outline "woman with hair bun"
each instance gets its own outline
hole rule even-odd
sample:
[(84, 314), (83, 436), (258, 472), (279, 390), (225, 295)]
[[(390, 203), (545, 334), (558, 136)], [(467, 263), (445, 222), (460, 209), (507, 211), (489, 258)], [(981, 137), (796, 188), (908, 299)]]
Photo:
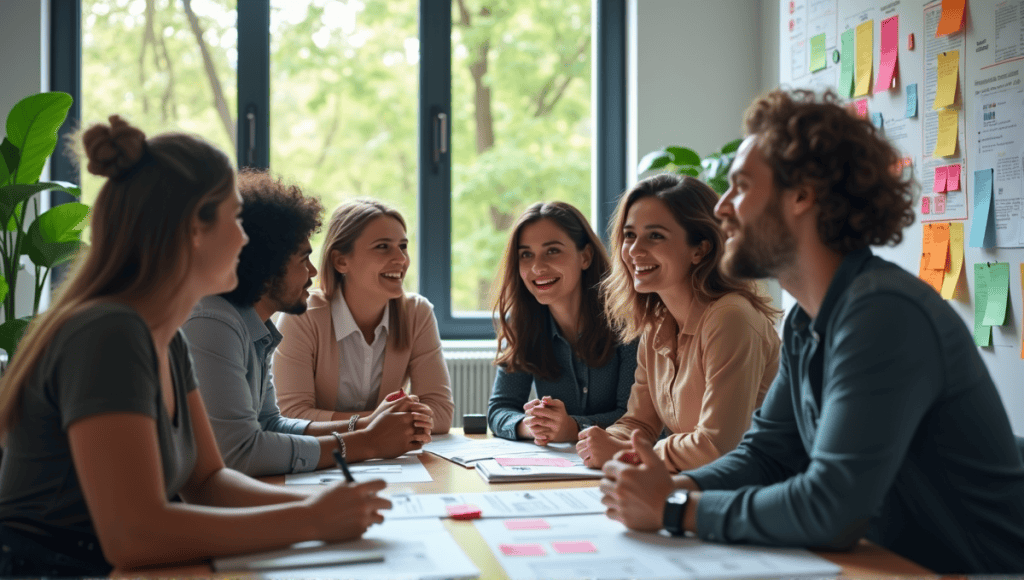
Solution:
[(82, 135), (90, 172), (107, 178), (91, 213), (92, 238), (48, 311), (33, 320), (0, 385), (0, 433), (6, 437), (0, 483), (0, 576), (106, 576), (112, 569), (174, 563), (279, 548), (304, 540), (345, 540), (359, 537), (391, 503), (376, 496), (384, 483), (335, 484), (309, 494), (265, 484), (224, 467), (196, 383), (187, 345), (179, 329), (200, 297), (230, 291), (236, 284), (236, 261), (247, 238), (238, 219), (241, 204), (228, 156), (198, 137), (167, 133), (150, 138), (115, 115), (107, 123), (93, 126)]

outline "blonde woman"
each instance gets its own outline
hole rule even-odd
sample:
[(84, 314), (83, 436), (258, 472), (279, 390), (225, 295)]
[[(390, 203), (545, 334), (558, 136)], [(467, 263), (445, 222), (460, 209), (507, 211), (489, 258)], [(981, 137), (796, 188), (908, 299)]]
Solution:
[(776, 312), (765, 297), (758, 295), (751, 284), (727, 276), (720, 268), (725, 239), (713, 211), (718, 197), (708, 186), (695, 178), (664, 174), (642, 180), (620, 198), (611, 230), (613, 252), (618, 256), (604, 285), (607, 310), (623, 341), (640, 337), (637, 372), (626, 413), (606, 431), (596, 426), (580, 433), (577, 451), (589, 467), (600, 467), (618, 451), (631, 448), (631, 431), (638, 430), (650, 441), (656, 441), (666, 427), (670, 433), (654, 447), (671, 473), (702, 466), (736, 447), (765, 395), (778, 369), (780, 340), (772, 324)]
[(272, 363), (278, 391), (278, 402), (283, 415), (315, 421), (349, 421), (350, 430), (360, 429), (383, 412), (413, 410), (428, 415), (432, 423), (426, 434), (444, 434), (450, 429), (454, 407), (450, 383), (431, 303), (418, 294), (405, 292), (403, 282), (410, 263), (405, 220), (398, 211), (374, 199), (357, 199), (338, 206), (331, 217), (320, 263), (319, 290), (310, 293), (305, 314), (283, 316), (278, 327), (283, 336)]
[(142, 132), (113, 115), (109, 123), (90, 128), (83, 136), (90, 172), (107, 178), (91, 211), (92, 240), (51, 307), (31, 324), (0, 387), (0, 433), (6, 435), (0, 490), (0, 576), (107, 576), (111, 569), (182, 562), (283, 547), (304, 540), (344, 540), (359, 537), (391, 503), (376, 496), (384, 483), (336, 484), (307, 493), (265, 484), (224, 467), (197, 386), (186, 341), (178, 329), (201, 297), (234, 289), (238, 255), (247, 238), (238, 219), (241, 205), (229, 159), (222, 152), (198, 138), (170, 133), (146, 139)]

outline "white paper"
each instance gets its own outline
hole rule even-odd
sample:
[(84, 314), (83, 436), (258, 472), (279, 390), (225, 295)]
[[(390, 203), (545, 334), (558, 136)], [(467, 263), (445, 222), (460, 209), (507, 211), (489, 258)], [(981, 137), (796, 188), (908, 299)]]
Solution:
[[(978, 130), (978, 153), (975, 169), (993, 169), (993, 195), (992, 202), (996, 228), (995, 235), (997, 247), (1024, 247), (1024, 228), (1021, 223), (1024, 212), (1024, 161), (1022, 143), (1024, 139), (1024, 92), (1018, 86), (1008, 90), (992, 92), (979, 91), (976, 95), (975, 123)], [(964, 177), (961, 173), (961, 188), (965, 188)], [(979, 220), (980, 216), (973, 216), (973, 220)], [(968, 181), (972, 188), (974, 182)], [(977, 221), (971, 227), (977, 227)]]
[(470, 467), (476, 462), (497, 457), (557, 457), (579, 462), (579, 458), (575, 451), (574, 445), (567, 443), (557, 443), (541, 446), (525, 441), (512, 441), (500, 438), (480, 439), (473, 439), (463, 436), (449, 434), (445, 436), (439, 436), (423, 447), (428, 452), (463, 466)]
[[(431, 482), (432, 478), (417, 456), (411, 456), (407, 454), (397, 458), (382, 460), (372, 460), (348, 465), (353, 477), (358, 482), (364, 482), (380, 478), (389, 484)], [(339, 467), (311, 472), (285, 475), (285, 485), (315, 485), (326, 484), (346, 480)]]
[(371, 527), (361, 539), (346, 544), (349, 550), (376, 550), (384, 553), (384, 561), (379, 563), (353, 564), (332, 567), (306, 568), (257, 574), (256, 578), (269, 578), (296, 579), (311, 578), (410, 579), (472, 578), (479, 577), (480, 571), (469, 559), (440, 521), (435, 518), (418, 519), (387, 522)]
[[(640, 533), (627, 530), (624, 526), (601, 515), (545, 517), (550, 529), (509, 531), (501, 519), (475, 520), (474, 524), (511, 580), (543, 578), (623, 578), (631, 577), (697, 579), (712, 578), (729, 579), (798, 576), (833, 576), (842, 571), (840, 567), (803, 549), (786, 549), (706, 543), (694, 538), (676, 538), (663, 533)], [(539, 544), (546, 553), (542, 556), (506, 556), (500, 548), (500, 544)], [(551, 543), (560, 541), (590, 541), (597, 552), (573, 554), (559, 554)]]
[[(544, 466), (540, 465), (524, 465), (504, 466), (492, 459), (481, 460), (474, 464), (477, 473), (488, 483), (537, 481), (576, 480), (583, 479), (600, 479), (603, 475), (601, 470), (589, 468), (584, 465), (581, 459), (577, 456), (571, 467)], [(527, 455), (521, 455), (516, 457), (527, 457)]]
[(514, 518), (562, 515), (603, 514), (606, 508), (601, 502), (601, 491), (595, 487), (467, 493), (429, 494), (411, 494), (407, 493), (390, 495), (389, 498), (393, 505), (392, 509), (382, 512), (386, 519), (397, 519), (431, 517), (447, 518), (447, 506), (469, 504), (476, 506), (481, 509), (483, 518)]

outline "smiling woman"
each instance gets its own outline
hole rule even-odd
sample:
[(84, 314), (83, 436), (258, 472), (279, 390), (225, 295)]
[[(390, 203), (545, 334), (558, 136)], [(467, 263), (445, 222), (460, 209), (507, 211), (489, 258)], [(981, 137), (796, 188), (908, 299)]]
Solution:
[(320, 290), (311, 292), (306, 313), (282, 317), (279, 327), (284, 338), (275, 354), (273, 365), (281, 411), (286, 416), (321, 421), (353, 420), (359, 416), (373, 416), (401, 405), (385, 398), (409, 385), (410, 399), (424, 403), (433, 413), (433, 433), (446, 433), (450, 428), (454, 408), (448, 374), (441, 350), (440, 339), (431, 304), (419, 294), (404, 292), (403, 281), (409, 265), (407, 225), (399, 212), (377, 200), (357, 199), (338, 206), (331, 217), (320, 263)]

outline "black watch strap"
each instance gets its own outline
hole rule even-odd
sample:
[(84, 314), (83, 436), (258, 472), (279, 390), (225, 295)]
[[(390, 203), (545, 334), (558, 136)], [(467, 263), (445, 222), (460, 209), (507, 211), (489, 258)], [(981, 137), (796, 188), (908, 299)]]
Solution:
[(663, 527), (674, 536), (681, 536), (685, 534), (683, 522), (683, 518), (688, 501), (689, 490), (676, 490), (667, 498), (663, 513)]

